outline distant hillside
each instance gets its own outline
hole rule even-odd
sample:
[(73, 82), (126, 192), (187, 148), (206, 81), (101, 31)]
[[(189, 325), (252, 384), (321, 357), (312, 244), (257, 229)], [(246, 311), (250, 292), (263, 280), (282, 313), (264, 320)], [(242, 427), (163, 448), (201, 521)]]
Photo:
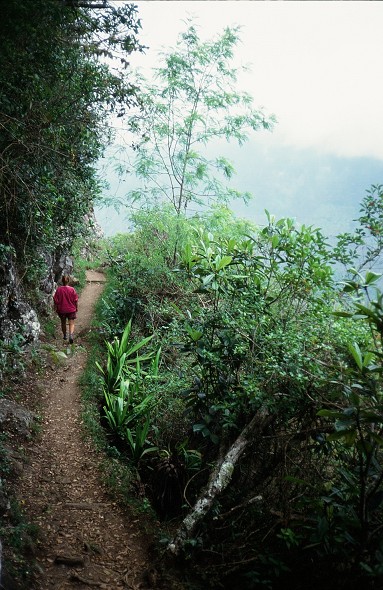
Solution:
[[(240, 148), (233, 146), (225, 147), (225, 155), (233, 161), (237, 172), (231, 184), (235, 188), (253, 193), (254, 198), (248, 206), (240, 202), (234, 202), (231, 207), (238, 216), (249, 218), (259, 224), (265, 223), (264, 208), (279, 217), (294, 217), (298, 222), (320, 227), (327, 236), (331, 237), (352, 227), (352, 220), (357, 217), (360, 203), (370, 185), (383, 183), (383, 162), (375, 159), (367, 158), (347, 158), (318, 153), (312, 149), (301, 150), (276, 145), (272, 135), (259, 141), (250, 142)], [(117, 212), (112, 207), (96, 209), (96, 216), (106, 236), (128, 231), (127, 217), (131, 208)], [(121, 181), (110, 171), (105, 179), (111, 184), (107, 196), (123, 197), (127, 190), (135, 185), (134, 177)]]

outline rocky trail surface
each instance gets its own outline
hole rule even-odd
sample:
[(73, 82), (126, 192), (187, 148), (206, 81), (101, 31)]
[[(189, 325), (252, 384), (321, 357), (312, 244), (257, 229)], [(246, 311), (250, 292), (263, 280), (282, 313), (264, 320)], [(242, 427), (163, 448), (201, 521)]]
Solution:
[[(94, 306), (104, 287), (104, 274), (88, 270), (86, 286), (80, 295), (78, 316), (75, 332), (75, 343), (68, 351), (67, 359), (50, 370), (40, 383), (40, 399), (42, 420), (40, 432), (30, 451), (30, 460), (20, 479), (18, 495), (20, 503), (29, 521), (37, 525), (40, 532), (36, 550), (37, 573), (34, 588), (40, 590), (57, 590), (87, 588), (98, 588), (108, 590), (135, 590), (155, 587), (148, 576), (148, 540), (137, 521), (113, 501), (100, 480), (99, 457), (85, 437), (81, 421), (81, 396), (78, 381), (86, 362), (87, 336), (91, 328), (91, 320)], [(67, 350), (64, 342), (61, 350)], [(62, 338), (58, 332), (58, 342)]]

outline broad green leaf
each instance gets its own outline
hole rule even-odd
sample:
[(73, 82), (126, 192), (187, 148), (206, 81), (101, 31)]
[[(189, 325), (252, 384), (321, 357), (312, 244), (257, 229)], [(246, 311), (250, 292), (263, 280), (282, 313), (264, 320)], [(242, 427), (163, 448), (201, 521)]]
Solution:
[(198, 330), (194, 330), (190, 325), (186, 324), (185, 327), (186, 330), (189, 335), (194, 342), (200, 340), (204, 333)]
[(349, 318), (353, 317), (354, 314), (352, 313), (341, 311), (337, 311), (332, 313), (332, 315), (339, 317)]
[(340, 430), (333, 433), (332, 433), (327, 437), (329, 441), (332, 441), (343, 440), (346, 445), (351, 446), (355, 441), (357, 437), (357, 431), (354, 429), (351, 429), (347, 430)]
[(356, 364), (360, 371), (364, 370), (363, 369), (363, 357), (360, 349), (358, 344), (357, 343), (353, 343), (348, 346), (350, 352), (354, 359)]
[(371, 318), (374, 319), (376, 318), (376, 312), (373, 310), (361, 304), (357, 303), (356, 304), (356, 309), (357, 309), (359, 313), (359, 317), (361, 317), (366, 316)]
[(130, 320), (125, 328), (122, 336), (120, 342), (119, 350), (120, 354), (124, 353), (126, 351), (127, 343), (128, 342), (131, 330), (131, 325), (132, 321)]
[(376, 273), (372, 271), (367, 271), (365, 277), (365, 284), (368, 285), (369, 285), (378, 281), (382, 276), (381, 274)]
[(203, 285), (206, 286), (213, 280), (215, 275), (213, 274), (209, 274), (203, 278)]
[(232, 257), (230, 256), (223, 256), (220, 261), (216, 267), (217, 272), (218, 271), (224, 268), (229, 265), (232, 261)]

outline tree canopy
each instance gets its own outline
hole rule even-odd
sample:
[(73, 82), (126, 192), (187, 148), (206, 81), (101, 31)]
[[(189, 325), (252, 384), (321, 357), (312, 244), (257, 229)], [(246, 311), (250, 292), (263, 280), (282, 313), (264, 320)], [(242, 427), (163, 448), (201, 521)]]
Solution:
[(141, 183), (139, 187), (128, 194), (128, 198), (146, 203), (170, 202), (177, 214), (186, 212), (191, 204), (208, 205), (218, 201), (225, 202), (238, 197), (248, 200), (251, 196), (224, 185), (235, 173), (233, 165), (227, 158), (209, 153), (209, 144), (219, 145), (220, 140), (233, 141), (243, 144), (251, 131), (272, 128), (275, 119), (254, 108), (252, 96), (237, 89), (237, 80), (239, 69), (233, 66), (235, 48), (240, 39), (240, 28), (228, 26), (217, 38), (205, 41), (200, 38), (198, 28), (193, 21), (189, 21), (185, 31), (179, 35), (177, 46), (160, 55), (161, 65), (153, 70), (154, 78), (151, 82), (139, 77), (141, 109), (137, 114), (129, 114), (128, 123), (134, 135), (133, 146), (136, 155), (132, 160), (132, 169)]
[(3, 247), (15, 249), (20, 264), (26, 266), (35, 261), (41, 247), (50, 252), (67, 249), (75, 238), (82, 232), (84, 214), (89, 212), (100, 191), (95, 166), (110, 138), (107, 119), (109, 114), (136, 102), (136, 90), (123, 74), (111, 70), (102, 59), (119, 50), (122, 62), (126, 65), (129, 53), (140, 48), (137, 35), (140, 27), (136, 6), (123, 3), (117, 7), (103, 2), (103, 10), (98, 10), (89, 3), (83, 9), (77, 2), (59, 2), (55, 0), (8, 0), (2, 7), (0, 31), (0, 233)]

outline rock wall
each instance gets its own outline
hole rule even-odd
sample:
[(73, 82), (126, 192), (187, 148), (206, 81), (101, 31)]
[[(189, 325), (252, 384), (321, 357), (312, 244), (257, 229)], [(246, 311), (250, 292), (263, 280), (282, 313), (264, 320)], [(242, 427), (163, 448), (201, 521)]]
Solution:
[[(29, 303), (22, 288), (22, 282), (18, 276), (17, 265), (14, 255), (10, 252), (2, 252), (0, 258), (0, 340), (7, 344), (11, 342), (15, 335), (21, 334), (25, 344), (38, 340), (40, 332), (40, 326), (39, 317), (47, 316), (52, 308), (52, 297), (63, 273), (73, 275), (73, 262), (72, 257), (65, 253), (59, 252), (53, 254), (41, 250), (35, 255), (43, 261), (46, 268), (45, 277), (40, 281), (39, 288), (40, 292), (34, 307)], [(95, 251), (95, 245), (102, 236), (102, 232), (96, 220), (92, 209), (84, 219), (84, 225), (87, 230), (88, 237), (83, 247), (82, 256), (87, 259), (92, 259)]]
[(20, 284), (15, 263), (12, 254), (4, 254), (1, 259), (0, 264), (0, 339), (9, 344), (14, 336), (21, 333), (25, 342), (32, 342), (38, 339), (40, 331), (40, 323), (38, 319), (36, 311), (25, 301)]
[(45, 276), (39, 286), (44, 298), (47, 302), (48, 306), (51, 306), (51, 298), (60, 280), (63, 273), (71, 275), (73, 272), (73, 260), (68, 254), (59, 254), (55, 256), (45, 252), (41, 254), (47, 269)]
[(97, 254), (95, 251), (95, 246), (104, 236), (101, 226), (98, 224), (93, 207), (88, 214), (84, 218), (84, 222), (87, 229), (88, 237), (81, 251), (81, 256), (86, 260), (92, 261), (94, 258)]
[[(20, 282), (15, 261), (12, 254), (5, 254), (0, 261), (0, 339), (6, 344), (10, 343), (15, 334), (21, 334), (25, 343), (30, 343), (38, 340), (40, 332), (40, 322), (36, 311), (27, 301)], [(73, 274), (73, 259), (66, 254), (55, 256), (45, 253), (41, 255), (47, 267), (45, 278), (40, 282), (41, 300), (39, 307), (39, 312), (48, 312), (52, 307), (52, 297), (57, 284), (63, 273)]]

